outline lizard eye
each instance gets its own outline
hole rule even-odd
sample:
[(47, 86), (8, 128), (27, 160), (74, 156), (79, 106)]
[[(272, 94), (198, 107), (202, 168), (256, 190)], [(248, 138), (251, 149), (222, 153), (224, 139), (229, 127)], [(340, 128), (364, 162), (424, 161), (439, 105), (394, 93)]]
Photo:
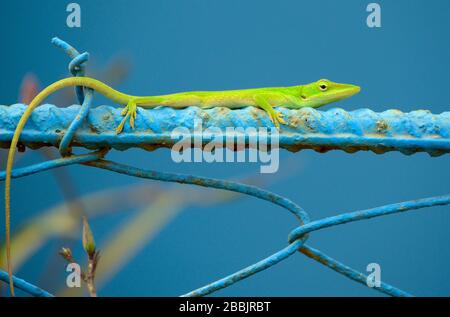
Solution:
[(321, 83), (320, 85), (319, 83), (319, 89), (322, 91), (326, 91), (328, 87), (327, 86), (325, 83)]

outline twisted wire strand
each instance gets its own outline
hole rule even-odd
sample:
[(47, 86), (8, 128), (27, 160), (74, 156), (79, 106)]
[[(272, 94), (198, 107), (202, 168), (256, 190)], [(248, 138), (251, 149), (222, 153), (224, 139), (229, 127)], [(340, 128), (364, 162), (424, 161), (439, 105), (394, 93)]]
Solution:
[(60, 143), (59, 148), (60, 153), (62, 156), (66, 156), (70, 154), (70, 145), (75, 135), (76, 131), (81, 125), (84, 121), (88, 114), (91, 107), (92, 102), (93, 98), (93, 90), (88, 88), (86, 91), (85, 97), (82, 106), (79, 111), (77, 115), (70, 125), (63, 137)]
[[(57, 37), (54, 37), (51, 42), (57, 47), (61, 49), (74, 60), (69, 64), (69, 71), (75, 76), (85, 76), (85, 67), (84, 63), (88, 60), (90, 54), (86, 53), (80, 54), (76, 49), (66, 42), (62, 40)], [(82, 104), (84, 100), (84, 94), (83, 87), (75, 87), (76, 94), (78, 99), (79, 103)]]
[[(59, 150), (62, 156), (66, 156), (69, 154), (70, 150), (69, 146), (75, 135), (76, 130), (79, 128), (87, 116), (91, 107), (93, 96), (93, 89), (86, 89), (86, 95), (83, 88), (84, 87), (76, 86), (75, 91), (79, 102), (82, 106), (77, 115), (68, 128), (61, 141), (59, 146)], [(70, 73), (74, 76), (85, 76), (85, 64), (89, 58), (89, 54), (85, 52), (81, 54), (73, 47), (66, 42), (56, 37), (51, 40), (53, 44), (61, 49), (72, 58), (68, 66)]]

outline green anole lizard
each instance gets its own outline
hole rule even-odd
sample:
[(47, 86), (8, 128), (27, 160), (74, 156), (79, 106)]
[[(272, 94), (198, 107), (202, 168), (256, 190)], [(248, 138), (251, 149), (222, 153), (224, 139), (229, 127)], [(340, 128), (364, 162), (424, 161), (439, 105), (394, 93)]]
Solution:
[(47, 96), (56, 91), (69, 86), (81, 86), (93, 89), (113, 101), (125, 106), (122, 112), (123, 119), (116, 129), (116, 134), (120, 134), (128, 118), (133, 129), (138, 106), (145, 108), (152, 108), (160, 106), (165, 106), (175, 108), (184, 108), (190, 106), (197, 106), (201, 108), (224, 107), (234, 109), (249, 106), (254, 106), (263, 109), (277, 128), (286, 123), (282, 118), (282, 114), (273, 107), (278, 106), (295, 109), (305, 107), (311, 107), (315, 108), (350, 97), (360, 91), (360, 87), (354, 85), (335, 83), (325, 79), (305, 85), (236, 90), (216, 91), (197, 91), (155, 96), (133, 96), (122, 93), (95, 79), (87, 77), (72, 77), (57, 81), (44, 89), (33, 99), (19, 121), (12, 139), (8, 155), (5, 184), (5, 208), (7, 269), (9, 274), (11, 295), (14, 295), (14, 287), (12, 279), (12, 271), (10, 242), (10, 195), (11, 175), (16, 147), (21, 133), (32, 112)]

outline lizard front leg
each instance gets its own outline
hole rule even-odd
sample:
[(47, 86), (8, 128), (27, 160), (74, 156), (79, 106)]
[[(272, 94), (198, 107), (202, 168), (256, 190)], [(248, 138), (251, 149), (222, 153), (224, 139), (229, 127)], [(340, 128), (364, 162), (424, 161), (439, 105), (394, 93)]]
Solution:
[(283, 115), (283, 114), (273, 108), (271, 104), (268, 101), (268, 97), (271, 97), (266, 94), (259, 94), (254, 97), (255, 104), (259, 107), (266, 111), (268, 114), (270, 119), (279, 130), (280, 126), (280, 122), (282, 124), (286, 124), (286, 122), (282, 119)]
[(123, 109), (121, 113), (122, 116), (125, 116), (117, 127), (116, 130), (116, 134), (120, 134), (123, 130), (124, 125), (129, 117), (131, 129), (134, 129), (135, 117), (136, 119), (137, 111), (137, 107), (136, 102), (134, 99), (130, 99), (126, 106)]

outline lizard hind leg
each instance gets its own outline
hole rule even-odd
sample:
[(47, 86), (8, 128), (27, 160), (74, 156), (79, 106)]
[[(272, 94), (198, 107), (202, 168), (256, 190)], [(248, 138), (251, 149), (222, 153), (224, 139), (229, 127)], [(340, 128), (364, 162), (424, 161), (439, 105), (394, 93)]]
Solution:
[(116, 130), (116, 134), (120, 134), (123, 130), (123, 128), (127, 120), (129, 119), (131, 128), (134, 129), (135, 117), (136, 119), (137, 111), (137, 106), (135, 100), (131, 99), (130, 99), (126, 106), (123, 109), (121, 113), (122, 116), (125, 116), (117, 127)]
[(261, 108), (266, 111), (270, 119), (276, 127), (278, 129), (280, 128), (280, 124), (287, 124), (283, 118), (281, 117), (285, 116), (280, 112), (274, 109), (272, 106), (263, 95), (257, 95), (255, 98), (255, 103)]

